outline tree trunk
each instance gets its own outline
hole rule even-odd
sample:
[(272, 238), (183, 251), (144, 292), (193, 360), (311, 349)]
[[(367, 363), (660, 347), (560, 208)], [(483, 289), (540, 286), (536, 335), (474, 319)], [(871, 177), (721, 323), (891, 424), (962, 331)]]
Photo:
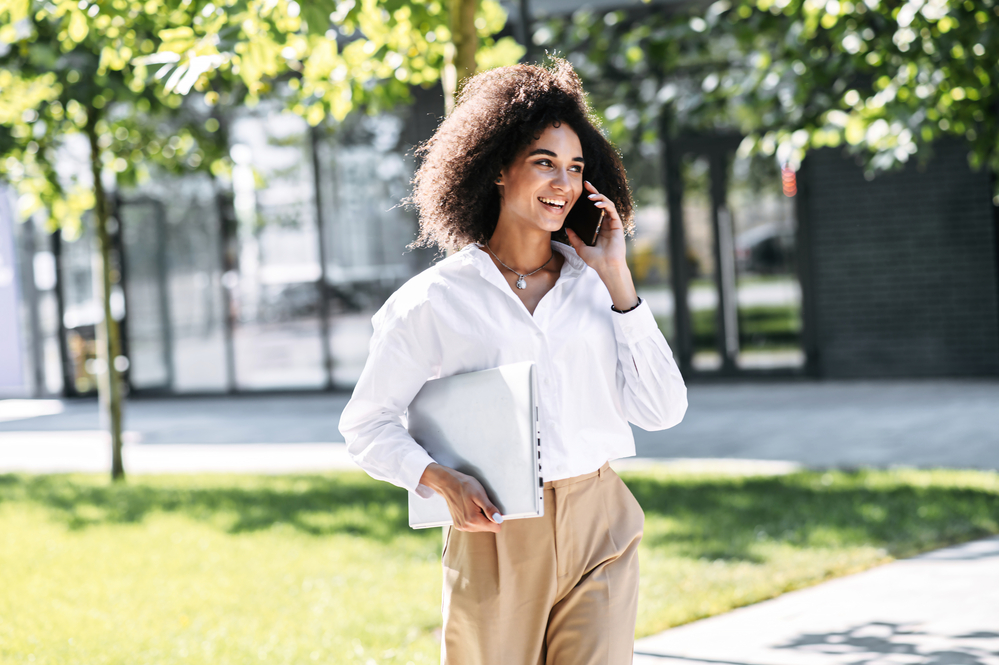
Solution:
[(478, 44), (477, 33), (474, 22), (479, 0), (451, 0), (450, 13), (451, 42), (445, 52), (445, 71), (442, 80), (445, 93), (445, 114), (450, 114), (454, 107), (457, 95), (465, 79), (475, 73), (476, 69), (475, 57)]
[(111, 238), (108, 228), (109, 215), (108, 204), (101, 178), (102, 167), (98, 142), (97, 124), (100, 118), (99, 110), (90, 109), (86, 128), (91, 150), (91, 165), (94, 183), (95, 206), (94, 213), (98, 251), (94, 261), (96, 294), (101, 300), (103, 312), (102, 320), (97, 324), (98, 388), (101, 408), (105, 410), (106, 422), (109, 428), (112, 450), (112, 481), (124, 480), (124, 471), (122, 459), (122, 388), (119, 371), (115, 366), (115, 360), (122, 354), (118, 323), (112, 315), (111, 306), (112, 277)]

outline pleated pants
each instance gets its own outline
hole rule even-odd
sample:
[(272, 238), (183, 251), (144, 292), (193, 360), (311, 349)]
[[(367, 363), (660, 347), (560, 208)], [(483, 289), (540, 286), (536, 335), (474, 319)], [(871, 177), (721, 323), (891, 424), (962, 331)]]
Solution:
[(447, 528), (443, 557), (444, 578), (443, 599), (442, 665), (628, 665), (632, 662), (639, 579), (638, 547), (644, 524), (644, 514), (636, 499), (607, 463), (597, 472), (545, 483), (544, 517), (506, 521), (499, 534), (464, 532)]

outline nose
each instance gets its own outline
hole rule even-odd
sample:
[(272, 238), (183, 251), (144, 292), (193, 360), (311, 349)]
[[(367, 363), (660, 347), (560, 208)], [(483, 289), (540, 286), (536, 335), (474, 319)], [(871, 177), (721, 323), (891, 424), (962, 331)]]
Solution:
[(553, 177), (552, 184), (553, 188), (568, 191), (571, 187), (571, 182), (568, 173), (566, 169), (558, 169)]

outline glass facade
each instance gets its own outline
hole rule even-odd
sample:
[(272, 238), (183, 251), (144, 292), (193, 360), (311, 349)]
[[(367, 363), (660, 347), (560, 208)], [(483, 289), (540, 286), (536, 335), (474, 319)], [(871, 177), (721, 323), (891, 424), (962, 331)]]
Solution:
[[(96, 345), (96, 326), (103, 316), (103, 310), (95, 293), (93, 264), (95, 242), (92, 219), (84, 219), (81, 236), (69, 237), (63, 232), (58, 239), (59, 249), (59, 286), (62, 303), (62, 319), (65, 330), (66, 360), (66, 381), (74, 392), (81, 394), (93, 393), (97, 390), (96, 369), (97, 356)], [(112, 292), (113, 312), (119, 319), (123, 312), (123, 298), (119, 289)]]
[(687, 372), (732, 374), (749, 371), (782, 371), (796, 373), (803, 370), (805, 358), (802, 348), (802, 295), (797, 266), (797, 237), (795, 172), (789, 167), (779, 168), (771, 157), (744, 157), (738, 153), (739, 136), (721, 135), (677, 139), (667, 157), (668, 189), (672, 188), (670, 210), (680, 218), (671, 223), (675, 233), (683, 235), (683, 252), (672, 253), (685, 259), (681, 269), (672, 271), (677, 293), (685, 294), (677, 319), (683, 322), (676, 350), (682, 367)]
[(166, 198), (164, 208), (166, 228), (166, 279), (168, 304), (172, 389), (178, 392), (219, 392), (229, 389), (225, 320), (227, 308), (223, 284), (221, 225), (218, 202), (210, 182), (205, 178), (178, 183), (177, 196)]
[(684, 236), (686, 243), (685, 252), (687, 283), (687, 306), (690, 313), (693, 367), (698, 370), (712, 370), (720, 367), (718, 314), (719, 302), (717, 287), (718, 274), (715, 250), (715, 227), (713, 219), (710, 164), (708, 156), (688, 154), (683, 157), (681, 164)]
[[(408, 195), (414, 166), (410, 148), (432, 130), (417, 108), (374, 116), (351, 116), (334, 130), (316, 129), (281, 109), (259, 107), (227, 119), (233, 165), (230, 183), (203, 176), (158, 176), (136, 190), (120, 192), (115, 201), (114, 315), (122, 321), (131, 390), (188, 394), (293, 389), (351, 389), (362, 371), (371, 337), (371, 317), (394, 290), (433, 261), (434, 250), (407, 248), (418, 232), (415, 212), (399, 204)], [(636, 205), (636, 232), (628, 244), (628, 258), (637, 287), (686, 370), (705, 373), (801, 367), (801, 289), (796, 276), (794, 205), (772, 160), (739, 158), (730, 143), (698, 144), (677, 150), (671, 168), (663, 144), (642, 145), (629, 152), (625, 162)], [(31, 352), (45, 394), (94, 392), (95, 326), (102, 314), (93, 289), (93, 237), (63, 238), (35, 227), (32, 263), (38, 349)], [(679, 197), (668, 198), (667, 172), (679, 177)], [(673, 235), (683, 234), (683, 249), (673, 247)]]
[(400, 142), (405, 122), (396, 115), (361, 118), (342, 130), (336, 140), (326, 140), (318, 143), (322, 205), (325, 266), (330, 321), (328, 342), (331, 354), (333, 384), (337, 387), (351, 388), (359, 376), (366, 358), (371, 331), (370, 317), (399, 285), (431, 263), (432, 253), (426, 250), (408, 251), (407, 247), (417, 234), (416, 214), (398, 203), (409, 194), (414, 165), (402, 151), (394, 149)]
[(21, 226), (25, 235), (25, 261), (30, 261), (30, 284), (34, 290), (25, 292), (31, 296), (25, 298), (26, 302), (34, 302), (34, 312), (28, 315), (36, 320), (37, 330), (33, 331), (31, 337), (37, 348), (33, 349), (34, 374), (37, 382), (35, 393), (40, 394), (57, 395), (64, 391), (64, 376), (62, 370), (62, 353), (60, 347), (59, 305), (57, 291), (57, 268), (53, 248), (56, 238), (45, 230), (44, 225), (28, 220)]
[(237, 389), (321, 388), (326, 385), (320, 316), (321, 278), (318, 230), (314, 201), (314, 183), (308, 125), (296, 115), (282, 114), (243, 117), (233, 123), (232, 138), (234, 205), (237, 223), (234, 240), (238, 261), (226, 275), (234, 315), (233, 344)]
[(139, 389), (166, 389), (172, 385), (169, 336), (170, 326), (169, 301), (167, 293), (165, 238), (166, 233), (163, 206), (158, 200), (138, 200), (127, 206), (121, 206), (118, 216), (122, 229), (124, 283), (125, 297), (128, 309), (125, 325), (126, 355), (130, 360), (129, 377), (132, 387)]
[(670, 252), (669, 215), (663, 187), (662, 146), (658, 142), (630, 158), (626, 166), (632, 186), (635, 205), (635, 233), (628, 243), (628, 259), (639, 296), (648, 303), (662, 332), (672, 346), (676, 344), (675, 312), (671, 273)]
[[(406, 113), (351, 118), (334, 132), (313, 129), (296, 116), (267, 109), (233, 118), (230, 133), (233, 163), (231, 191), (206, 177), (159, 177), (135, 191), (122, 192), (117, 201), (124, 290), (116, 295), (130, 365), (127, 377), (132, 390), (195, 393), (296, 389), (352, 388), (367, 358), (372, 315), (403, 282), (431, 263), (432, 251), (407, 249), (417, 232), (415, 212), (401, 207), (414, 169), (405, 139)], [(93, 391), (94, 326), (101, 313), (92, 289), (92, 238), (87, 235), (58, 243), (59, 256), (48, 257), (61, 271), (65, 332), (75, 393)], [(47, 359), (45, 367), (60, 367)], [(45, 264), (43, 252), (35, 258)]]
[(733, 156), (728, 160), (727, 197), (734, 234), (735, 270), (739, 352), (737, 362), (740, 368), (800, 367), (805, 362), (801, 344), (801, 291), (796, 262), (796, 219), (791, 190), (783, 187), (781, 171), (773, 160)]

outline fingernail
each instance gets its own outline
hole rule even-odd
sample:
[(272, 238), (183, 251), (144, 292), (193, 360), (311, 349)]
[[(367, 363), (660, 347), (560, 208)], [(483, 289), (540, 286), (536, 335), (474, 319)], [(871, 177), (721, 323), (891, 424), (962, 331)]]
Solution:
[(592, 198), (591, 199), (599, 196), (600, 195), (593, 193), (595, 194), (591, 194), (590, 193), (589, 198)]
[(503, 523), (503, 517), (497, 512), (492, 515), (492, 519), (495, 523), (499, 524)]

